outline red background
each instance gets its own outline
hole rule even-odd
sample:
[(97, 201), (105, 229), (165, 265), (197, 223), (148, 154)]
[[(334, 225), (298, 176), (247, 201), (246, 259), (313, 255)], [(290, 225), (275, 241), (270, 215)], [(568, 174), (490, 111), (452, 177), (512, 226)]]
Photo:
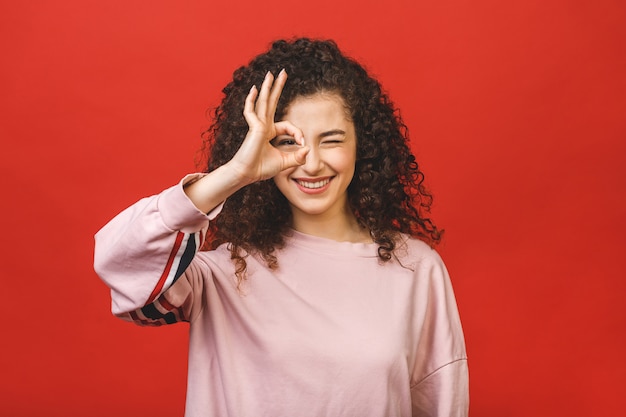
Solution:
[(170, 416), (183, 414), (186, 367), (186, 325), (140, 329), (110, 316), (108, 291), (92, 271), (93, 234), (114, 214), (144, 195), (156, 193), (192, 170), (201, 132), (209, 123), (204, 112), (216, 104), (233, 70), (264, 49), (272, 39), (300, 35), (333, 38), (382, 81), (409, 125), (414, 147), (435, 197), (434, 219), (448, 231), (440, 250), (450, 269), (467, 338), (471, 377), (471, 414), (475, 417), (616, 415), (622, 413), (625, 388), (626, 188), (626, 7), (622, 0), (529, 0), (353, 1), (319, 0), (304, 4), (261, 1), (43, 1), (3, 2), (0, 6), (0, 89), (2, 277), (0, 416)]

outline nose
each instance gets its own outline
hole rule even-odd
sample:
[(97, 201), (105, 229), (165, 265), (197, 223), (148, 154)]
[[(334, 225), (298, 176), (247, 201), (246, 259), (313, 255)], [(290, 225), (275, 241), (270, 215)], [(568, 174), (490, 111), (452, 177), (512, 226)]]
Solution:
[(313, 175), (319, 173), (322, 169), (324, 165), (322, 158), (320, 154), (320, 150), (316, 147), (312, 146), (306, 157), (305, 163), (301, 167), (306, 174)]

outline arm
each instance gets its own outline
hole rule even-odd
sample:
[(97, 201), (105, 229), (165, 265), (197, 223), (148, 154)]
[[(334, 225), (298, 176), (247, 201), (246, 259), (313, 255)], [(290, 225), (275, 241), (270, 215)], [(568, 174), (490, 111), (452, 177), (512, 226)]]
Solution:
[(421, 381), (411, 389), (412, 400), (413, 404), (413, 416), (444, 417), (465, 417), (468, 415), (469, 403), (469, 387), (468, 383), (469, 379), (467, 363), (467, 359), (458, 359), (441, 367)]
[[(292, 153), (284, 153), (273, 147), (270, 142), (276, 135), (285, 134), (293, 136), (299, 143), (303, 143), (302, 132), (288, 122), (274, 122), (275, 110), (287, 76), (282, 70), (275, 82), (271, 72), (267, 74), (259, 92), (254, 86), (246, 98), (243, 114), (249, 126), (249, 130), (240, 148), (231, 161), (206, 175), (186, 178), (183, 185), (171, 188), (158, 195), (140, 201), (117, 216), (96, 235), (95, 270), (111, 289), (114, 314), (144, 324), (161, 324), (188, 319), (193, 303), (193, 288), (202, 283), (202, 275), (209, 272), (191, 264), (194, 256), (204, 239), (209, 219), (204, 213), (210, 212), (233, 193), (250, 183), (272, 177), (281, 171), (304, 163), (308, 149), (303, 147)], [(185, 280), (179, 280), (184, 274)]]
[(412, 381), (411, 392), (414, 417), (464, 417), (468, 416), (469, 400), (469, 379), (464, 337), (455, 298), (449, 276), (442, 260), (435, 251), (431, 251), (418, 266), (420, 277), (428, 283), (420, 304), (426, 305), (417, 347), (417, 357)]
[[(166, 291), (176, 283), (190, 265), (198, 249), (203, 243), (209, 221), (218, 211), (208, 216), (198, 210), (184, 194), (183, 185), (199, 177), (188, 176), (178, 185), (168, 189), (158, 195), (143, 199), (120, 213), (96, 234), (94, 265), (96, 272), (111, 289), (113, 313), (125, 319), (131, 319), (140, 324), (160, 324), (188, 319), (191, 306), (191, 284), (202, 278), (202, 271), (197, 266), (186, 272), (185, 283), (179, 283), (166, 296)], [(155, 307), (165, 316), (160, 317)], [(171, 312), (176, 314), (176, 321), (172, 317)]]

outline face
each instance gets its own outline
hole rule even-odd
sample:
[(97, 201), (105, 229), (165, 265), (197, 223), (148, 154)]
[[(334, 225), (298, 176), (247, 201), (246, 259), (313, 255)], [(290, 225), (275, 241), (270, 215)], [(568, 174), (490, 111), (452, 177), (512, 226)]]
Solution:
[[(348, 209), (347, 189), (354, 175), (356, 158), (356, 139), (354, 125), (347, 113), (343, 99), (335, 93), (321, 93), (316, 95), (296, 98), (288, 107), (283, 119), (290, 122), (303, 132), (305, 144), (310, 150), (303, 165), (283, 171), (273, 178), (277, 186), (289, 202), (293, 213), (294, 225), (300, 221), (312, 220), (319, 221), (327, 217), (338, 221), (340, 215), (348, 220), (352, 215)], [(293, 151), (297, 145), (291, 136), (279, 136), (272, 141), (275, 147), (286, 152)]]

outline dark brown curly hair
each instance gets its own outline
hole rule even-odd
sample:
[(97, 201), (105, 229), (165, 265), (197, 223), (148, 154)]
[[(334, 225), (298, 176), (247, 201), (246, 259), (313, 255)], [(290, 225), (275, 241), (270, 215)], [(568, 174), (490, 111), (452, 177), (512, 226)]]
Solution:
[[(356, 61), (342, 54), (334, 41), (302, 38), (290, 41), (280, 40), (273, 43), (271, 48), (234, 72), (233, 80), (223, 89), (224, 97), (220, 105), (215, 109), (213, 125), (203, 135), (208, 156), (207, 173), (231, 160), (247, 134), (248, 126), (242, 114), (244, 101), (253, 84), (260, 88), (267, 70), (277, 75), (283, 67), (289, 75), (276, 111), (276, 121), (280, 120), (291, 102), (297, 97), (313, 95), (320, 92), (335, 93), (342, 97), (354, 124), (357, 141), (357, 158), (354, 176), (348, 188), (348, 202), (359, 224), (369, 230), (371, 237), (378, 245), (378, 256), (383, 261), (390, 261), (401, 232), (418, 238), (433, 246), (439, 242), (442, 234), (428, 217), (433, 198), (423, 186), (424, 176), (408, 146), (408, 131), (396, 109), (377, 81)], [(291, 225), (292, 215), (288, 202), (271, 179), (246, 186), (227, 199), (220, 214), (210, 225), (208, 236), (208, 249), (227, 243), (240, 280), (245, 279), (246, 255), (254, 253), (260, 255), (271, 269), (279, 266), (275, 251), (284, 246), (284, 237)]]

